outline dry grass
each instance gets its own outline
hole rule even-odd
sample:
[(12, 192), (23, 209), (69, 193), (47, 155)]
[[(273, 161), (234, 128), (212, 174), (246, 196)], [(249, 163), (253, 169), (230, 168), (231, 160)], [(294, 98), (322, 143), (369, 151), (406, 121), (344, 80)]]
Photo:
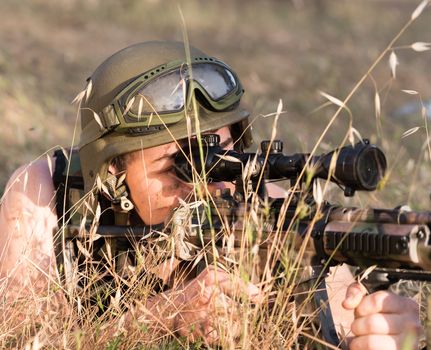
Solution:
[[(287, 112), (277, 135), (284, 140), (287, 153), (311, 150), (334, 111), (328, 108), (310, 114), (324, 99), (318, 95), (318, 91), (323, 91), (342, 99), (398, 31), (416, 5), (416, 1), (369, 1), (358, 3), (349, 1), (318, 1), (314, 3), (268, 1), (265, 6), (253, 1), (221, 1), (205, 4), (195, 1), (181, 3), (192, 44), (220, 57), (237, 70), (246, 89), (245, 100), (255, 115), (272, 113), (281, 97)], [(0, 64), (2, 73), (0, 88), (0, 101), (6, 126), (0, 132), (2, 147), (0, 153), (0, 187), (4, 186), (8, 177), (18, 165), (30, 160), (55, 144), (69, 145), (71, 141), (67, 132), (74, 123), (75, 111), (69, 103), (92, 70), (109, 54), (131, 43), (153, 39), (182, 39), (181, 21), (176, 4), (167, 6), (160, 1), (101, 1), (84, 2), (75, 0), (50, 3), (40, 0), (11, 1), (6, 0), (1, 3)], [(374, 110), (374, 82), (369, 78), (348, 105), (354, 114), (353, 126), (362, 134), (384, 145), (392, 164), (397, 166), (387, 197), (393, 204), (407, 201), (410, 188), (402, 185), (402, 179), (413, 170), (405, 164), (416, 162), (424, 137), (423, 128), (410, 137), (400, 139), (404, 131), (423, 124), (419, 113), (415, 112), (403, 118), (395, 119), (391, 112), (405, 103), (416, 101), (418, 97), (402, 93), (401, 88), (419, 91), (424, 100), (428, 100), (429, 83), (424, 72), (429, 71), (429, 52), (416, 53), (408, 49), (396, 50), (400, 63), (395, 81), (390, 79), (390, 71), (385, 60), (372, 75), (381, 94), (382, 108), (380, 121), (382, 132), (379, 137)], [(402, 37), (396, 46), (405, 46), (417, 41), (427, 41), (421, 34), (426, 33), (429, 14), (427, 10)], [(347, 124), (344, 116), (336, 122), (323, 142), (331, 148), (338, 144), (345, 133)], [(254, 131), (258, 139), (269, 137), (267, 119), (260, 119)], [(426, 169), (418, 172), (419, 180), (426, 181)], [(163, 11), (163, 19), (158, 16)]]
[[(263, 4), (253, 1), (183, 2), (182, 7), (192, 44), (224, 59), (236, 69), (246, 88), (246, 100), (256, 114), (272, 112), (280, 96), (288, 113), (280, 114), (276, 135), (285, 140), (288, 152), (309, 151), (316, 145), (316, 152), (328, 150), (344, 142), (352, 133), (352, 128), (382, 145), (388, 156), (392, 171), (385, 187), (376, 195), (360, 195), (346, 204), (387, 206), (407, 203), (416, 208), (429, 208), (429, 199), (424, 194), (429, 188), (429, 161), (426, 119), (417, 110), (401, 120), (392, 116), (390, 112), (406, 102), (428, 100), (429, 81), (423, 72), (429, 71), (429, 51), (418, 53), (409, 47), (412, 43), (428, 39), (423, 37), (430, 16), (429, 9), (412, 24), (393, 45), (387, 46), (407, 21), (417, 1), (365, 1), (360, 3), (345, 1), (317, 1), (310, 5), (303, 1), (281, 2), (273, 0)], [(65, 1), (53, 3), (26, 0), (19, 3), (7, 0), (0, 5), (1, 41), (7, 43), (0, 50), (0, 68), (4, 73), (0, 80), (0, 99), (7, 128), (0, 130), (2, 149), (0, 156), (2, 185), (16, 165), (28, 161), (55, 144), (69, 144), (68, 132), (74, 123), (74, 107), (65, 106), (89, 73), (108, 54), (133, 42), (156, 38), (181, 39), (181, 25), (177, 8), (158, 1)], [(124, 309), (139, 309), (158, 282), (148, 271), (153, 271), (158, 263), (171, 258), (168, 240), (137, 248), (140, 256), (132, 274), (124, 277), (107, 258), (95, 266), (84, 257), (92, 247), (93, 241), (83, 242), (81, 264), (87, 268), (86, 276), (79, 275), (77, 265), (72, 268), (72, 279), (79, 280), (82, 288), (65, 292), (53, 280), (49, 290), (38, 291), (36, 286), (11, 306), (6, 295), (1, 304), (0, 342), (1, 348), (86, 348), (127, 349), (205, 347), (198, 341), (193, 344), (171, 334), (161, 338), (145, 320), (141, 324), (122, 317)], [(249, 233), (263, 234), (264, 229), (257, 220), (236, 235), (244, 239), (241, 251), (215, 261), (247, 281), (252, 280), (270, 292), (277, 285), (278, 294), (270, 294), (262, 305), (254, 308), (242, 300), (236, 309), (221, 311), (220, 332), (224, 348), (302, 348), (297, 342), (299, 333), (312, 338), (317, 334), (311, 321), (315, 315), (306, 308), (310, 295), (306, 293), (303, 303), (293, 306), (290, 297), (299, 292), (293, 288), (302, 276), (299, 270), (304, 251), (293, 253), (293, 242), (286, 242), (280, 233), (274, 247), (284, 246), (284, 252), (273, 248), (266, 266), (262, 267), (255, 251), (246, 238)], [(112, 293), (101, 317), (95, 317), (98, 310), (87, 301), (102, 273), (113, 277)], [(257, 118), (255, 129), (259, 138), (271, 136), (273, 116)], [(394, 66), (387, 63), (393, 51), (401, 63), (396, 68), (396, 80), (391, 77)], [(323, 188), (325, 198), (341, 199), (332, 186)], [(324, 91), (331, 102), (313, 113), (325, 100), (316, 91)], [(241, 325), (239, 340), (234, 337), (233, 318)], [(275, 261), (281, 261), (284, 268), (278, 275), (273, 273)], [(131, 287), (120, 294), (120, 280)], [(61, 301), (63, 293), (67, 295), (73, 307)], [(248, 214), (252, 218), (262, 214), (252, 208)], [(327, 133), (323, 133), (332, 117), (334, 121)], [(363, 75), (374, 63), (378, 63), (373, 71)], [(375, 59), (387, 48), (381, 62)], [(0, 290), (7, 290), (6, 281), (2, 281)], [(341, 108), (334, 116), (333, 104)], [(362, 85), (351, 89), (364, 76)], [(406, 93), (400, 90), (415, 90), (417, 94)], [(99, 302), (107, 295), (99, 295)], [(155, 249), (161, 245), (167, 249)], [(214, 251), (208, 258), (214, 259)]]

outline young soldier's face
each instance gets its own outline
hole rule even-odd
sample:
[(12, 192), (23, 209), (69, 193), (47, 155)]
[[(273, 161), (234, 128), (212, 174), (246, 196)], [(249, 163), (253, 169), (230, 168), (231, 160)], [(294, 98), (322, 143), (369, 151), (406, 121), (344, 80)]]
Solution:
[[(174, 156), (179, 150), (177, 143), (172, 142), (167, 144), (134, 152), (127, 162), (126, 175), (126, 179), (130, 192), (131, 198), (139, 215), (146, 225), (152, 225), (163, 223), (170, 215), (173, 209), (178, 206), (179, 202), (178, 198), (185, 199), (192, 193), (193, 185), (181, 180), (176, 176), (174, 166)], [(233, 143), (230, 132), (228, 127), (224, 127), (214, 132), (220, 135), (220, 142), (225, 149), (232, 149)], [(208, 184), (209, 192), (226, 185), (219, 183)]]

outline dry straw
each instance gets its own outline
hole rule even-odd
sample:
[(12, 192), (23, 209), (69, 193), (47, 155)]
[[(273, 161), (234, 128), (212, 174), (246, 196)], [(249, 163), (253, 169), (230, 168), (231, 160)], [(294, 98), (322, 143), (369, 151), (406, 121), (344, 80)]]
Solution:
[[(217, 208), (210, 208), (217, 202), (206, 189), (206, 173), (200, 174), (194, 171), (194, 194), (186, 201), (181, 202), (182, 221), (175, 222), (180, 230), (173, 236), (168, 232), (155, 232), (141, 241), (128, 237), (135, 248), (135, 264), (128, 264), (129, 256), (114, 256), (114, 242), (107, 240), (100, 251), (101, 259), (94, 261), (94, 247), (104, 239), (97, 234), (98, 220), (102, 214), (100, 206), (94, 207), (91, 193), (81, 200), (69, 213), (83, 212), (80, 235), (82, 239), (76, 241), (78, 258), (69, 267), (68, 287), (63, 286), (56, 275), (42, 271), (50, 287), (40, 289), (36, 281), (26, 287), (25, 291), (8, 291), (8, 278), (0, 282), (0, 290), (4, 296), (1, 303), (3, 321), (0, 325), (0, 347), (5, 348), (20, 348), (36, 350), (43, 348), (87, 349), (92, 348), (118, 349), (145, 348), (164, 348), (168, 349), (210, 347), (215, 346), (196, 336), (192, 341), (178, 335), (170, 324), (182, 310), (172, 310), (167, 318), (161, 320), (160, 316), (178, 298), (182, 297), (181, 292), (168, 291), (156, 308), (152, 309), (147, 305), (161, 281), (155, 275), (161, 275), (177, 266), (178, 249), (191, 251), (196, 248), (186, 241), (188, 236), (199, 228), (184, 225), (203, 205), (205, 214), (204, 221), (220, 215), (221, 222), (225, 222)], [(218, 232), (214, 229), (201, 251), (196, 253), (193, 267), (205, 263), (215, 269), (222, 269), (240, 277), (245, 282), (254, 282), (266, 296), (259, 304), (253, 304), (238, 291), (236, 296), (229, 301), (223, 296), (215, 302), (218, 317), (214, 321), (214, 332), (223, 348), (257, 349), (286, 348), (294, 349), (304, 347), (304, 341), (311, 348), (338, 348), (321, 340), (317, 318), (319, 309), (326, 309), (329, 305), (323, 304), (313, 309), (308, 308), (318, 287), (313, 281), (303, 290), (308, 271), (304, 263), (308, 258), (312, 228), (321, 215), (321, 207), (330, 189), (329, 183), (315, 182), (312, 188), (316, 208), (305, 236), (298, 242), (295, 234), (287, 234), (283, 228), (288, 208), (297, 197), (288, 194), (281, 208), (278, 220), (270, 221), (268, 205), (247, 187), (243, 189), (249, 201), (244, 209), (242, 226), (233, 228), (227, 222)], [(321, 91), (321, 95), (338, 108), (313, 148), (313, 155), (343, 109), (349, 114), (350, 122), (341, 144), (363, 138), (353, 126), (353, 117), (348, 105), (351, 98), (380, 62), (389, 55), (390, 74), (395, 78), (398, 61), (394, 44), (430, 2), (424, 0), (412, 14), (410, 19), (383, 51), (343, 100)], [(295, 232), (299, 222), (310, 213), (311, 209), (305, 197), (300, 196), (296, 211), (287, 228), (287, 232)], [(92, 80), (74, 100), (78, 105), (92, 94)], [(175, 280), (166, 279), (165, 283), (178, 287), (187, 275), (187, 270), (179, 270)], [(277, 124), (284, 105), (279, 101), (271, 134), (271, 142), (275, 139)], [(378, 120), (382, 112), (379, 91), (377, 87), (374, 95), (375, 115)], [(66, 248), (65, 232), (68, 224), (63, 217), (57, 235)], [(416, 42), (409, 47), (418, 52), (430, 50), (430, 43)], [(292, 193), (302, 190), (306, 174), (305, 169), (292, 189)], [(243, 182), (246, 183), (254, 169), (253, 160), (245, 166)], [(98, 178), (94, 191), (109, 194), (106, 184)], [(422, 150), (428, 149), (431, 155), (425, 111), (421, 109), (428, 138)], [(401, 136), (406, 138), (418, 132), (423, 127), (412, 127)], [(184, 42), (188, 45), (186, 22), (180, 8), (184, 31)], [(204, 154), (198, 127), (197, 136), (200, 147), (200, 155), (202, 162)], [(108, 290), (99, 286), (109, 278), (111, 282)], [(29, 175), (23, 170), (23, 183), (26, 188)], [(94, 112), (95, 121), (102, 127), (100, 117)], [(415, 90), (404, 90), (405, 94), (418, 95)], [(139, 116), (143, 107), (142, 97), (139, 102)], [(216, 241), (225, 242), (222, 248), (215, 245)], [(333, 161), (330, 167), (330, 176), (335, 166)], [(48, 157), (49, 168), (52, 174), (52, 163)], [(154, 117), (164, 120), (154, 110)], [(371, 272), (371, 268), (363, 274), (362, 279)], [(92, 226), (84, 228), (89, 220)], [(71, 153), (64, 151), (69, 160)], [(191, 155), (184, 154), (190, 161)]]

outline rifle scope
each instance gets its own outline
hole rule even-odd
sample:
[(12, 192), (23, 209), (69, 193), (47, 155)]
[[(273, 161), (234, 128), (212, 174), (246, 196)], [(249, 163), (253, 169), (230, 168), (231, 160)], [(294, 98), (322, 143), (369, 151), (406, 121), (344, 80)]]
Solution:
[[(231, 150), (225, 150), (220, 147), (220, 137), (216, 134), (202, 135), (204, 165), (201, 161), (200, 152), (197, 142), (192, 142), (191, 149), (186, 148), (175, 156), (175, 165), (177, 176), (190, 183), (193, 176), (193, 170), (200, 174), (205, 170), (207, 181), (218, 182), (230, 182), (241, 178), (246, 168), (251, 180), (259, 178), (263, 171), (263, 178), (269, 180), (278, 180), (289, 179), (295, 182), (305, 167), (306, 172), (311, 175), (313, 179), (318, 178), (328, 179), (345, 187), (345, 196), (352, 196), (356, 190), (372, 191), (376, 189), (379, 182), (384, 176), (386, 169), (386, 159), (384, 154), (377, 146), (370, 144), (366, 138), (354, 145), (346, 146), (318, 156), (311, 156), (307, 153), (298, 153), (291, 155), (282, 154), (283, 142), (278, 140), (261, 142), (261, 153), (241, 153)], [(332, 162), (333, 156), (337, 159)]]

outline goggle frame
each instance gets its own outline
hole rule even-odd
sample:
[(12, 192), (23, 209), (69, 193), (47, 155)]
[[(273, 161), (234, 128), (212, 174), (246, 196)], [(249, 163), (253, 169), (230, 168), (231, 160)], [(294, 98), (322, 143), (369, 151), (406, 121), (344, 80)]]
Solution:
[[(211, 57), (192, 57), (191, 66), (182, 60), (173, 61), (156, 67), (149, 71), (143, 73), (132, 81), (116, 95), (112, 102), (106, 107), (102, 111), (100, 118), (104, 127), (108, 130), (116, 129), (116, 132), (143, 133), (150, 133), (162, 130), (165, 126), (174, 124), (185, 118), (185, 110), (192, 110), (193, 99), (195, 98), (195, 90), (199, 91), (208, 103), (211, 108), (217, 111), (224, 111), (237, 104), (238, 104), (244, 92), (244, 90), (236, 74), (223, 62)], [(132, 104), (131, 100), (136, 97), (138, 92), (147, 85), (156, 79), (183, 67), (188, 67), (189, 71), (189, 77), (186, 81), (185, 102), (182, 108), (177, 111), (164, 111), (144, 114), (138, 115), (130, 110)], [(206, 63), (218, 65), (227, 70), (234, 78), (236, 84), (233, 90), (225, 95), (216, 100), (212, 99), (204, 87), (193, 78), (193, 66), (202, 63)]]

